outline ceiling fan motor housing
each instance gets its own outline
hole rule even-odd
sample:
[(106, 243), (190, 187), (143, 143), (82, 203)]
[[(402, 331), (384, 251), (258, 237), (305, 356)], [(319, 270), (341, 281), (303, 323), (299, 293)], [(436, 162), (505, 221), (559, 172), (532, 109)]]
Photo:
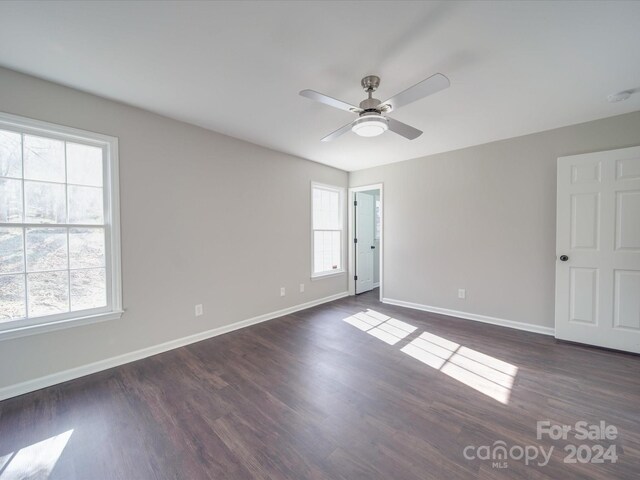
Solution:
[(363, 110), (363, 113), (372, 112), (379, 112), (378, 106), (379, 106), (381, 102), (379, 99), (373, 98), (368, 98), (359, 103), (360, 108)]

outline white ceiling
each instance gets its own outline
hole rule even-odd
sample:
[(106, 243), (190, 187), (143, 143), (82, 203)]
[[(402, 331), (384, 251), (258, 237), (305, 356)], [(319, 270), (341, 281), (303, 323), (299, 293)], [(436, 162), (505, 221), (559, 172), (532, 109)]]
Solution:
[[(265, 146), (347, 170), (355, 170), (619, 114), (640, 110), (640, 91), (623, 103), (607, 103), (606, 94), (640, 87), (640, 2), (540, 2), (192, 2), (44, 2), (0, 2), (0, 65), (120, 101)], [(365, 97), (358, 82), (365, 74), (378, 74), (383, 79), (377, 97), (383, 100), (439, 71), (450, 78), (452, 87), (392, 113), (394, 117), (426, 132), (412, 142), (388, 132), (377, 138), (360, 138), (350, 132), (333, 143), (320, 143), (321, 138), (354, 118), (353, 114), (318, 104), (297, 95), (307, 87), (355, 104)]]

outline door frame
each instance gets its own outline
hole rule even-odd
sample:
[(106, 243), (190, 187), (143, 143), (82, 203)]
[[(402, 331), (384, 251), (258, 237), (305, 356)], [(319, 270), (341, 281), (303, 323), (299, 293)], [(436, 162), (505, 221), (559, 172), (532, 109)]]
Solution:
[(372, 190), (379, 190), (380, 194), (380, 236), (379, 261), (380, 273), (379, 298), (382, 302), (384, 283), (384, 194), (383, 183), (374, 184), (355, 187), (349, 187), (348, 192), (348, 253), (348, 289), (349, 295), (355, 295), (355, 257), (356, 253), (354, 240), (355, 236), (355, 218), (354, 205), (355, 193)]

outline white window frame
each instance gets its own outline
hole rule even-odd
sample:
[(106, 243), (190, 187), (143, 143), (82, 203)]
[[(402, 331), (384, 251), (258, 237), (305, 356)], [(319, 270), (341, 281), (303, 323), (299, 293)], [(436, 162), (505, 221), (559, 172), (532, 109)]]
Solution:
[[(107, 305), (99, 308), (0, 322), (0, 340), (12, 338), (120, 318), (123, 314), (122, 301), (119, 191), (118, 150), (118, 139), (114, 137), (0, 112), (0, 129), (12, 131), (23, 134), (32, 134), (65, 141), (76, 142), (103, 148), (103, 185), (106, 283), (107, 291)], [(76, 227), (79, 225), (63, 224), (51, 224), (1, 223), (1, 227), (45, 227), (49, 226)]]
[[(345, 251), (344, 244), (345, 240), (344, 215), (344, 208), (345, 188), (316, 182), (311, 182), (310, 195), (310, 206), (311, 256), (311, 278), (312, 280), (330, 277), (340, 275), (346, 273), (345, 264)], [(339, 193), (339, 223), (341, 227), (339, 230), (329, 230), (332, 231), (340, 231), (341, 235), (340, 244), (340, 268), (335, 270), (330, 270), (323, 272), (314, 272), (314, 255), (315, 251), (314, 240), (316, 230), (323, 231), (328, 231), (324, 229), (314, 229), (313, 190), (316, 188), (327, 190)]]

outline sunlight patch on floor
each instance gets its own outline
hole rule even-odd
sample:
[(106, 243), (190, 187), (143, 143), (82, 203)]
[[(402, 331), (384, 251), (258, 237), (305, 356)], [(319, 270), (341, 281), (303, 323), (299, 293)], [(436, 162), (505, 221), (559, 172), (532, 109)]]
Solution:
[[(399, 350), (430, 367), (440, 371), (450, 377), (504, 404), (508, 404), (515, 377), (518, 371), (517, 367), (511, 364), (461, 345), (442, 337), (427, 332), (423, 332)], [(396, 344), (417, 330), (417, 327), (393, 318), (371, 309), (366, 309), (342, 320), (347, 323), (381, 340), (390, 345)]]
[(0, 457), (0, 480), (43, 479), (47, 479), (53, 470), (56, 464), (68, 442), (74, 430), (72, 429), (58, 435), (33, 444), (23, 448), (14, 453)]
[(401, 340), (416, 330), (416, 327), (396, 319), (390, 317), (370, 309), (364, 312), (360, 312), (344, 319), (344, 321), (390, 345), (394, 345)]
[(427, 365), (488, 396), (504, 404), (508, 404), (511, 390), (518, 368), (513, 365), (430, 333), (424, 332), (400, 350)]

